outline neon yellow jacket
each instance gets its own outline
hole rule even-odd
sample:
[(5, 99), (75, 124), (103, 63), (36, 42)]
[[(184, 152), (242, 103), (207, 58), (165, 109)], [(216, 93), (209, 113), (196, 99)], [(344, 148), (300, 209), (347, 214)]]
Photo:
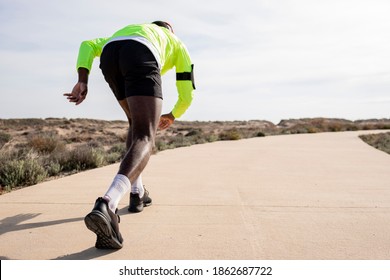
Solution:
[(175, 67), (177, 80), (176, 84), (178, 92), (178, 99), (172, 111), (175, 118), (179, 118), (188, 108), (191, 104), (193, 97), (193, 89), (195, 89), (193, 75), (193, 66), (188, 51), (185, 46), (172, 32), (165, 28), (152, 24), (141, 24), (137, 25), (129, 25), (114, 33), (111, 37), (101, 38), (91, 40), (83, 41), (80, 46), (77, 62), (77, 69), (82, 67), (91, 70), (93, 61), (95, 57), (100, 57), (104, 46), (110, 41), (128, 39), (133, 39), (141, 42), (148, 46), (156, 57), (160, 67), (161, 75), (165, 74), (169, 70)]

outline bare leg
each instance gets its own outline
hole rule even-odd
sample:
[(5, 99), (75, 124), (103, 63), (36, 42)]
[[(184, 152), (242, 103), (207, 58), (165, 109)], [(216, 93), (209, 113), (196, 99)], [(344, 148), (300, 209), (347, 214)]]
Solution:
[(131, 123), (132, 123), (131, 119), (131, 115), (129, 107), (129, 105), (126, 99), (122, 100), (120, 100), (119, 103), (122, 108), (124, 111), (127, 117), (129, 125), (127, 138), (126, 139), (126, 149), (129, 150), (131, 146), (132, 142), (132, 134)]
[(151, 155), (155, 140), (156, 133), (162, 107), (162, 99), (154, 97), (144, 96), (133, 96), (126, 99), (128, 107), (126, 107), (122, 100), (120, 103), (126, 114), (130, 114), (129, 122), (131, 125), (129, 130), (127, 142), (130, 146), (124, 158), (121, 163), (118, 174), (126, 175), (132, 183), (136, 179), (137, 179), (147, 164)]

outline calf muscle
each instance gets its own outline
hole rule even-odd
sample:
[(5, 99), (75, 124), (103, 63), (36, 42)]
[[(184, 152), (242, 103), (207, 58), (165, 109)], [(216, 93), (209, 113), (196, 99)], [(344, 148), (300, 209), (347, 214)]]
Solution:
[(131, 143), (125, 156), (121, 163), (120, 168), (118, 173), (127, 176), (132, 183), (141, 173), (147, 164), (151, 155), (155, 140), (156, 133), (162, 106), (162, 99), (148, 96), (131, 96), (126, 99), (130, 113), (131, 125), (129, 129), (128, 138), (132, 140), (127, 142)]

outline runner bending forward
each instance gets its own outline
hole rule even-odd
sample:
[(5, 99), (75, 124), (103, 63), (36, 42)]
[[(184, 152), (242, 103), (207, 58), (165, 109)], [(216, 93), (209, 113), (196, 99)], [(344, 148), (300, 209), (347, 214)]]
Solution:
[[(129, 127), (126, 144), (127, 151), (122, 161), (118, 172), (104, 196), (97, 199), (92, 210), (84, 219), (87, 227), (97, 235), (95, 247), (101, 249), (120, 249), (123, 245), (123, 239), (119, 230), (119, 215), (116, 214), (118, 205), (123, 196), (130, 190), (130, 201), (128, 211), (133, 212), (141, 212), (144, 206), (150, 205), (152, 201), (142, 182), (141, 173), (149, 161), (155, 141), (157, 128), (166, 129), (185, 112), (192, 102), (194, 85), (193, 66), (188, 52), (184, 44), (175, 35), (171, 26), (167, 22), (157, 21), (150, 24), (141, 24), (129, 25), (121, 29), (108, 38), (99, 38), (82, 42), (79, 51), (77, 63), (78, 80), (71, 93), (64, 94), (69, 101), (77, 105), (85, 100), (88, 89), (88, 77), (94, 58), (100, 56), (100, 67), (105, 79), (125, 113), (129, 123)], [(162, 100), (161, 76), (174, 66), (176, 70), (176, 84), (178, 92), (178, 100), (170, 113), (161, 115)]]

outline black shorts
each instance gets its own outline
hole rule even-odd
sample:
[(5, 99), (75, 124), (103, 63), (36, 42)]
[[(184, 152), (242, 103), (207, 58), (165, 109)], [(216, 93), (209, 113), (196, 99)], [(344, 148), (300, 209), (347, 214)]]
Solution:
[(111, 42), (105, 46), (101, 55), (100, 66), (105, 79), (118, 100), (122, 100), (131, 96), (154, 96), (162, 99), (161, 76), (157, 61), (151, 51), (146, 46), (139, 42), (132, 40), (124, 40), (120, 41), (115, 41)]

